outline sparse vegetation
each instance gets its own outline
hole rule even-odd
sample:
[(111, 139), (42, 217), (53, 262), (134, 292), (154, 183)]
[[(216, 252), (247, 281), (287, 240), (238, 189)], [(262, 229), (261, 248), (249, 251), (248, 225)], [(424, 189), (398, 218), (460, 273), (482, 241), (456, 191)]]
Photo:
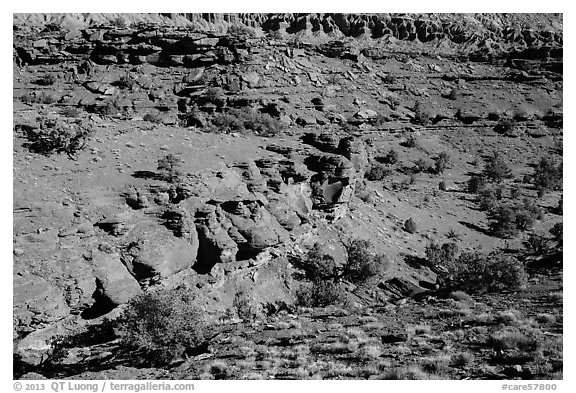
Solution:
[(74, 156), (84, 149), (89, 139), (93, 134), (93, 129), (78, 122), (61, 121), (45, 117), (41, 117), (37, 119), (39, 124), (39, 128), (31, 128), (26, 131), (26, 137), (28, 141), (28, 148), (34, 152), (46, 155), (50, 155), (54, 153), (66, 153), (70, 158)]
[(51, 104), (57, 101), (58, 99), (57, 97), (51, 94), (42, 91), (38, 92), (36, 91), (21, 96), (20, 98), (21, 102), (28, 104), (36, 103), (41, 104)]
[(179, 156), (170, 153), (165, 156), (160, 158), (158, 162), (157, 170), (161, 171), (162, 174), (165, 181), (172, 183), (177, 183), (182, 175), (180, 171), (183, 161)]
[(391, 169), (381, 164), (375, 164), (372, 165), (368, 171), (366, 172), (365, 177), (367, 180), (374, 181), (380, 181), (387, 177), (391, 175), (392, 171)]

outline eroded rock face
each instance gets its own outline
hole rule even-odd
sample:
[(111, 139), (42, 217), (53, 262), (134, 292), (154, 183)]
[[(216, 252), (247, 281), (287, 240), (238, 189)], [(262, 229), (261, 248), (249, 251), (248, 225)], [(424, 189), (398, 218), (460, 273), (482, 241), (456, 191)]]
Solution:
[(210, 271), (215, 264), (222, 263), (229, 263), (234, 261), (238, 252), (238, 246), (228, 233), (228, 229), (232, 227), (232, 225), (220, 208), (212, 206), (206, 206), (205, 210), (198, 211), (196, 225), (199, 240), (198, 261), (194, 266), (195, 270), (200, 273), (206, 273)]
[(264, 249), (287, 241), (289, 238), (288, 232), (281, 226), (273, 215), (257, 201), (239, 201), (223, 206), (227, 216), (237, 232), (241, 235), (245, 242), (240, 241), (240, 243), (245, 243), (242, 249), (247, 252), (254, 251), (260, 251)]
[(25, 271), (21, 271), (14, 274), (13, 279), (14, 311), (14, 321), (16, 332), (29, 332), (36, 329), (45, 327), (68, 316), (70, 311), (63, 296), (59, 290), (43, 278)]

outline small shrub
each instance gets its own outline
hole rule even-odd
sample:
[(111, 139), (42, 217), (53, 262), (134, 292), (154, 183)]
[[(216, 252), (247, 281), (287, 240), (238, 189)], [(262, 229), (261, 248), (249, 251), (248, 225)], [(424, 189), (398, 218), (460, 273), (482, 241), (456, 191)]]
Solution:
[(177, 183), (181, 175), (179, 168), (183, 165), (183, 160), (178, 156), (170, 153), (163, 157), (158, 160), (157, 170), (161, 171), (165, 181), (172, 183)]
[(163, 120), (161, 115), (159, 114), (146, 113), (143, 118), (144, 121), (146, 121), (158, 124), (162, 123)]
[(387, 269), (389, 262), (385, 256), (380, 254), (372, 255), (369, 251), (371, 244), (369, 241), (357, 239), (352, 241), (350, 245), (346, 247), (347, 249), (347, 260), (341, 276), (355, 283), (365, 282), (374, 277), (378, 276)]
[(549, 246), (548, 244), (549, 240), (541, 234), (535, 233), (531, 233), (528, 238), (525, 244), (527, 249), (531, 252), (537, 255), (543, 254), (547, 251)]
[(418, 146), (418, 142), (416, 138), (412, 135), (410, 135), (403, 144), (403, 146), (410, 148), (417, 148)]
[(232, 305), (237, 316), (241, 319), (247, 321), (254, 320), (257, 316), (257, 311), (253, 304), (252, 300), (246, 292), (242, 291), (238, 291), (235, 295)]
[(384, 161), (386, 164), (393, 165), (397, 163), (398, 161), (399, 156), (397, 151), (393, 149), (390, 149), (384, 157)]
[(496, 199), (497, 200), (499, 201), (503, 199), (504, 190), (503, 187), (496, 187), (494, 190), (494, 195)]
[(382, 77), (381, 75), (381, 80), (386, 84), (393, 84), (396, 82), (396, 78), (395, 76), (388, 73), (388, 74)]
[(513, 186), (510, 191), (510, 195), (511, 199), (517, 199), (520, 197), (521, 193), (521, 191), (519, 187), (517, 186)]
[(373, 277), (378, 276), (387, 269), (389, 263), (386, 257), (382, 255), (369, 253), (369, 250), (372, 246), (370, 242), (364, 240), (356, 239), (346, 246), (347, 254), (346, 260), (342, 266), (339, 266), (330, 255), (323, 254), (318, 243), (308, 252), (306, 260), (299, 263), (300, 267), (304, 270), (308, 279), (313, 282), (322, 281), (328, 281), (337, 282), (343, 279), (346, 279), (356, 283), (365, 282)]
[(391, 174), (392, 172), (390, 169), (383, 165), (379, 164), (373, 164), (369, 170), (365, 173), (365, 177), (367, 180), (374, 181), (380, 181)]
[(507, 238), (516, 236), (518, 234), (519, 230), (517, 223), (517, 210), (508, 205), (498, 205), (488, 211), (489, 229), (495, 235), (502, 238)]
[(478, 252), (463, 252), (459, 257), (443, 265), (443, 271), (440, 276), (444, 286), (453, 290), (461, 290), (471, 293), (481, 293), (489, 291), (508, 289), (518, 289), (524, 287), (527, 282), (528, 276), (522, 263), (513, 257), (496, 253), (486, 254)]
[(418, 160), (414, 162), (414, 165), (413, 170), (415, 173), (428, 172), (432, 169), (431, 168), (430, 166), (424, 159), (420, 158)]
[(414, 115), (413, 122), (417, 124), (424, 125), (425, 125), (429, 124), (431, 120), (431, 116), (430, 112), (422, 108), (422, 105), (420, 101), (416, 101), (414, 108)]
[(558, 222), (551, 228), (549, 232), (552, 234), (554, 241), (556, 241), (559, 247), (563, 245), (563, 224), (562, 222)]
[(341, 287), (341, 284), (330, 281), (314, 280), (310, 286), (302, 286), (296, 293), (296, 302), (298, 306), (305, 307), (326, 307), (330, 305), (339, 305), (345, 303), (345, 298), (344, 293)]
[(317, 242), (312, 249), (307, 254), (305, 260), (297, 261), (297, 265), (305, 271), (306, 278), (311, 281), (326, 281), (330, 280), (335, 281), (339, 275), (340, 268), (338, 267), (334, 258), (329, 255), (322, 253), (320, 246)]
[(411, 234), (413, 234), (417, 231), (417, 227), (415, 221), (411, 218), (410, 218), (405, 221), (403, 228), (405, 231)]
[(459, 291), (454, 291), (449, 294), (449, 296), (450, 298), (458, 301), (465, 301), (467, 302), (472, 300), (471, 296), (466, 293), (467, 292)]
[(49, 104), (53, 103), (57, 101), (57, 97), (51, 94), (42, 91), (38, 92), (29, 93), (20, 97), (21, 102), (29, 104), (34, 103), (45, 104)]
[(221, 108), (225, 106), (227, 100), (224, 92), (221, 88), (209, 87), (205, 90), (201, 102), (206, 103), (210, 103), (215, 105), (216, 107)]
[(546, 324), (555, 323), (557, 320), (555, 316), (550, 314), (544, 313), (539, 313), (541, 314), (537, 314), (535, 318), (537, 322), (541, 323), (542, 324)]
[(502, 157), (498, 152), (494, 152), (493, 154), (486, 163), (484, 170), (484, 176), (491, 181), (500, 182), (508, 178), (512, 178), (512, 172)]
[(498, 122), (498, 124), (494, 127), (494, 131), (500, 134), (507, 135), (512, 135), (514, 132), (516, 127), (514, 122), (510, 120), (506, 119), (503, 119)]
[(51, 74), (45, 74), (34, 82), (37, 84), (43, 86), (49, 86), (53, 85), (56, 81), (56, 78)]
[(234, 24), (236, 25), (229, 26), (227, 29), (227, 34), (234, 36), (243, 36), (252, 38), (256, 36), (254, 30), (251, 28), (245, 25), (241, 24)]
[(472, 175), (469, 180), (468, 179), (467, 186), (468, 192), (473, 193), (478, 193), (482, 191), (486, 188), (486, 181), (485, 177), (477, 175)]
[(448, 153), (444, 152), (442, 152), (434, 159), (435, 163), (435, 173), (440, 174), (441, 174), (448, 168), (450, 160)]
[(486, 188), (480, 192), (478, 201), (480, 210), (485, 211), (489, 211), (495, 208), (497, 203), (496, 193), (493, 188)]
[(458, 247), (456, 243), (451, 242), (445, 243), (441, 246), (433, 241), (431, 241), (426, 245), (425, 252), (426, 258), (430, 265), (435, 266), (440, 266), (452, 263), (455, 259), (458, 253)]
[(490, 335), (487, 340), (487, 344), (496, 350), (519, 350), (527, 352), (535, 352), (538, 348), (538, 341), (534, 338), (528, 336), (518, 331), (503, 330)]
[(282, 129), (280, 122), (267, 114), (263, 114), (258, 111), (231, 109), (226, 112), (216, 114), (211, 120), (211, 126), (210, 131), (229, 133), (234, 132), (238, 132), (243, 133), (249, 131), (261, 136), (272, 136), (278, 134)]
[(463, 352), (465, 353), (460, 353), (452, 357), (452, 365), (456, 367), (465, 367), (470, 365), (474, 362), (475, 358), (474, 354), (467, 352)]
[(81, 115), (81, 111), (77, 108), (73, 107), (64, 107), (60, 112), (61, 115), (70, 118), (76, 118), (80, 116)]
[(187, 349), (196, 347), (203, 342), (205, 326), (202, 319), (200, 310), (194, 306), (194, 300), (186, 289), (157, 289), (133, 298), (128, 304), (121, 316), (117, 321), (117, 332), (123, 345), (134, 350), (140, 351), (146, 358), (149, 363), (161, 365), (167, 364), (176, 357), (183, 355)]
[(440, 191), (446, 191), (447, 189), (446, 181), (445, 180), (441, 180), (443, 181), (440, 181), (438, 187)]
[(31, 150), (40, 154), (49, 155), (55, 153), (65, 153), (71, 157), (84, 149), (89, 138), (93, 135), (94, 131), (91, 127), (86, 127), (78, 123), (63, 122), (42, 117), (38, 118), (39, 128), (29, 129), (26, 132), (26, 137), (28, 141), (27, 147)]
[(132, 90), (136, 84), (136, 81), (128, 74), (124, 74), (117, 80), (110, 84), (122, 90)]
[(537, 190), (543, 195), (547, 192), (558, 190), (562, 188), (563, 175), (562, 170), (562, 163), (556, 164), (552, 158), (548, 157), (542, 157), (534, 170), (533, 183)]
[(450, 229), (446, 234), (446, 237), (451, 240), (459, 241), (461, 236), (461, 235), (457, 233), (454, 229)]

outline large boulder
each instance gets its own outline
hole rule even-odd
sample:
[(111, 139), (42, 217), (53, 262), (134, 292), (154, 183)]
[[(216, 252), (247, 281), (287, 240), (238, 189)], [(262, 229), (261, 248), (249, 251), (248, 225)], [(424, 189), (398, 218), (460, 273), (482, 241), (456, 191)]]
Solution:
[(165, 278), (184, 270), (192, 267), (196, 260), (198, 252), (198, 242), (194, 240), (196, 238), (187, 239), (176, 237), (169, 229), (152, 224), (148, 225), (141, 225), (130, 232), (127, 236), (127, 248), (122, 257), (123, 262), (133, 276), (139, 281), (154, 278)]
[(139, 294), (141, 291), (139, 284), (122, 263), (119, 254), (113, 253), (107, 253), (96, 249), (92, 254), (92, 262), (94, 266), (94, 272), (97, 283), (97, 289), (95, 295), (96, 303), (105, 303), (101, 306), (108, 307), (106, 306), (114, 307), (126, 303), (133, 297)]

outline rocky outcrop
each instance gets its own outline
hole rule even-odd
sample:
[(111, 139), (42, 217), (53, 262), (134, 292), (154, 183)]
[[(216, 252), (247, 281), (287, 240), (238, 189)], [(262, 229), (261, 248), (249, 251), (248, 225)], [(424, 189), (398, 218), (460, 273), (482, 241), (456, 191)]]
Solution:
[[(353, 37), (360, 41), (383, 39), (437, 44), (442, 41), (455, 45), (479, 49), (489, 46), (492, 41), (508, 47), (562, 46), (561, 17), (553, 14), (478, 14), (472, 15), (444, 14), (358, 14), (319, 13), (318, 14), (130, 14), (119, 16), (115, 14), (82, 14), (68, 15), (50, 14), (44, 18), (23, 14), (14, 14), (15, 35), (15, 50), (19, 64), (55, 63), (89, 57), (98, 64), (146, 63), (176, 66), (201, 67), (217, 63), (226, 64), (242, 60), (255, 35), (267, 32), (277, 32), (281, 35), (296, 34), (312, 41), (333, 41), (323, 49), (326, 55), (357, 60), (361, 55), (370, 56), (369, 45), (358, 45), (346, 40), (334, 41), (334, 38)], [(46, 27), (34, 41), (26, 42), (18, 33), (32, 26)], [(120, 28), (113, 29), (102, 27), (102, 19), (110, 23), (121, 24)], [(253, 85), (259, 83), (252, 74), (243, 77), (244, 82)], [(224, 32), (228, 32), (234, 36), (230, 39)], [(57, 29), (46, 28), (49, 24)]]
[(196, 236), (186, 239), (175, 237), (172, 232), (165, 228), (150, 223), (150, 225), (140, 225), (130, 232), (125, 238), (126, 248), (122, 255), (122, 262), (133, 276), (139, 281), (149, 281), (167, 277), (193, 266), (196, 261), (199, 246)]

